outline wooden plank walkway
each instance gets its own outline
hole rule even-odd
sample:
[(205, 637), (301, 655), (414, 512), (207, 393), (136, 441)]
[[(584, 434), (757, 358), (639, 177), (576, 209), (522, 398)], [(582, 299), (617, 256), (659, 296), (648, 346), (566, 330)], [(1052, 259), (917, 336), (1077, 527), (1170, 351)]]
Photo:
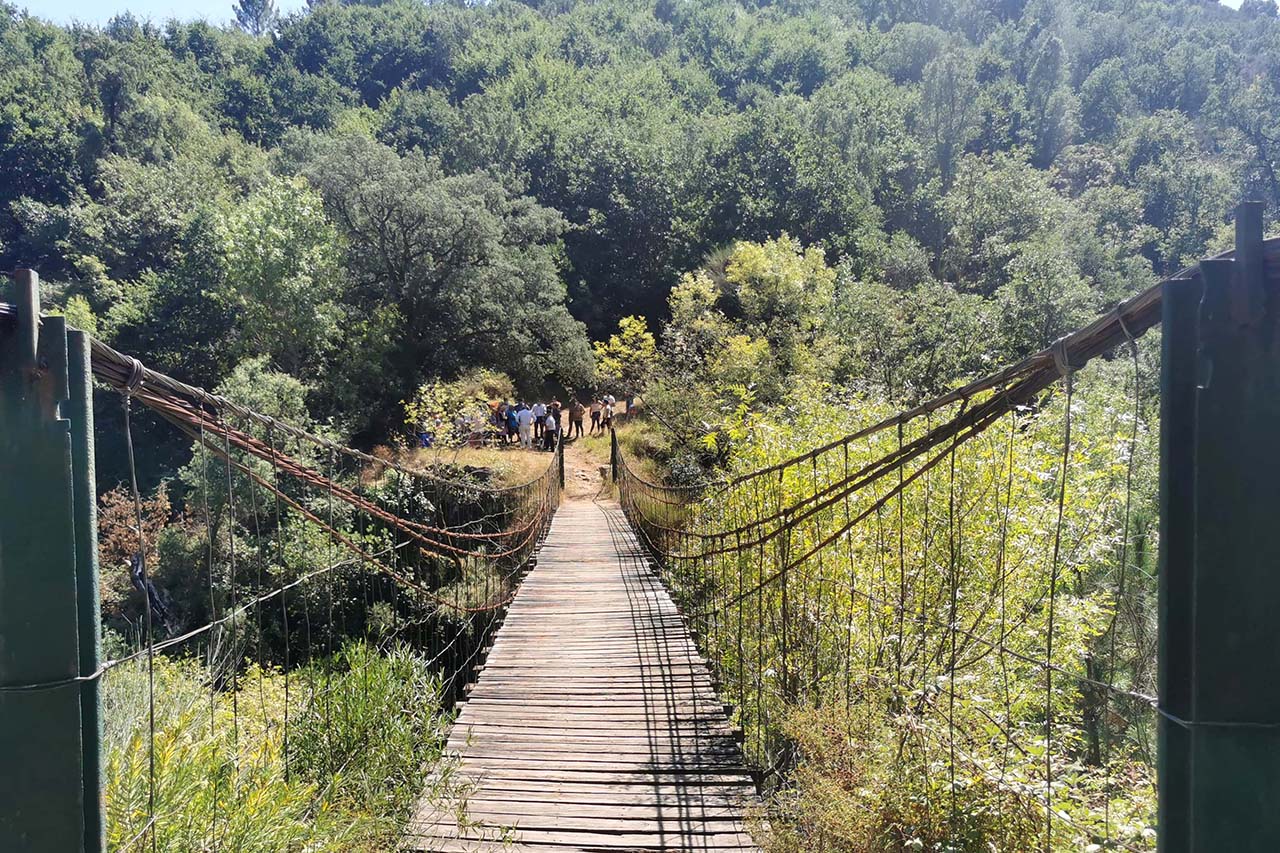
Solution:
[(448, 851), (619, 851), (666, 850), (737, 851), (758, 849), (744, 826), (744, 810), (755, 801), (755, 788), (705, 667), (665, 589), (649, 569), (647, 559), (617, 505), (573, 499), (560, 507), (536, 561), (510, 608), (482, 672), (452, 729), (448, 747), (457, 757), (456, 777), (466, 788), (464, 811), (421, 802), (409, 828), (404, 849)]

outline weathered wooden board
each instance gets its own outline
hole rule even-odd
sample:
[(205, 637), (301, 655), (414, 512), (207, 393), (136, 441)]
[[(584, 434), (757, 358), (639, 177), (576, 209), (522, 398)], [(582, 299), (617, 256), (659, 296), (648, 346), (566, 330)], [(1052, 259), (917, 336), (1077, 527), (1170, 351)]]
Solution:
[(450, 795), (428, 794), (420, 801), (403, 843), (406, 850), (471, 851), (678, 850), (757, 851), (745, 823), (745, 812), (756, 804), (753, 782), (708, 672), (677, 611), (616, 505), (570, 500), (559, 510), (534, 568), (525, 579), (450, 734)]

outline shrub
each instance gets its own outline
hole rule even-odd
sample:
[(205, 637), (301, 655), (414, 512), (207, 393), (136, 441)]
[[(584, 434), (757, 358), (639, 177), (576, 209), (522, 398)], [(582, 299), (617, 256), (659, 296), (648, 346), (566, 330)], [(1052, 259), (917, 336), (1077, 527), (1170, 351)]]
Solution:
[[(441, 712), (440, 683), (419, 655), (402, 649), (383, 654), (363, 642), (351, 642), (331, 658), (296, 669), (288, 675), (286, 728), (286, 675), (253, 667), (240, 679), (237, 692), (211, 690), (208, 671), (195, 660), (154, 659), (155, 736), (154, 802), (156, 849), (176, 853), (220, 849), (267, 853), (289, 850), (326, 851), (382, 850), (394, 845), (403, 822), (443, 749), (447, 719)], [(105, 800), (108, 846), (115, 850), (145, 831), (150, 814), (150, 748), (147, 669), (143, 660), (113, 669), (104, 683)]]

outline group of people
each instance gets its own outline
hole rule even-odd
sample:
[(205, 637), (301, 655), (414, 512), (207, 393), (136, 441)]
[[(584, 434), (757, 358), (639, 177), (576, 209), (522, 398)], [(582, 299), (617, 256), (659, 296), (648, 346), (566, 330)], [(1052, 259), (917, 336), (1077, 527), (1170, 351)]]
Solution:
[[(584, 420), (589, 411), (591, 424), (589, 434), (606, 432), (611, 425), (617, 400), (612, 394), (593, 399), (588, 406), (575, 396), (566, 406), (554, 397), (550, 403), (536, 402), (531, 405), (522, 400), (518, 402), (499, 401), (493, 409), (493, 423), (505, 444), (518, 442), (522, 448), (531, 449), (537, 446), (549, 451), (554, 450), (562, 432), (566, 439), (580, 437), (584, 434)], [(568, 418), (567, 428), (565, 424), (566, 413)]]

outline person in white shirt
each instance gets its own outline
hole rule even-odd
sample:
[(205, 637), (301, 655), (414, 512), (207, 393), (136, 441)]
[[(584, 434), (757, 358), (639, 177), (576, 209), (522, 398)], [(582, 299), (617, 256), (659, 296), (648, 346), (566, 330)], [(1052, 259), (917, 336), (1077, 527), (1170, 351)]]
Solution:
[(531, 409), (522, 405), (517, 413), (517, 421), (521, 447), (527, 449), (532, 449), (532, 426), (534, 417)]
[(554, 451), (558, 439), (559, 425), (558, 420), (554, 412), (548, 411), (544, 421), (544, 428), (543, 432), (544, 440), (544, 448), (549, 451)]
[(535, 440), (541, 439), (544, 426), (544, 421), (547, 411), (546, 405), (540, 402), (536, 402), (532, 407), (533, 421), (533, 436)]

